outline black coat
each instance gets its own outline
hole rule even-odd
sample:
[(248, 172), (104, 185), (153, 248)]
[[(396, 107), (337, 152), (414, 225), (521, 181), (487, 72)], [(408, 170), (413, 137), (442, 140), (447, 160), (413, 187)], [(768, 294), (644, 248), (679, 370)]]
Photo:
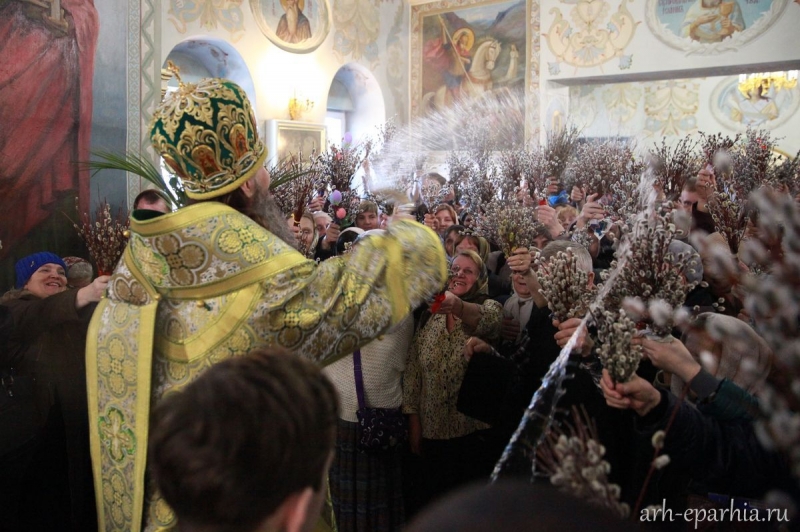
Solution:
[[(721, 420), (704, 414), (686, 401), (679, 403), (679, 398), (661, 389), (662, 399), (658, 406), (645, 416), (636, 420), (636, 429), (643, 442), (648, 441), (655, 431), (664, 430), (673, 411), (677, 408), (674, 421), (667, 435), (662, 453), (670, 456), (670, 463), (662, 471), (661, 477), (672, 477), (681, 476), (692, 480), (692, 485), (699, 494), (716, 493), (745, 498), (761, 498), (772, 489), (778, 489), (790, 494), (797, 500), (797, 484), (792, 477), (789, 463), (782, 454), (765, 449), (756, 436), (752, 423), (746, 419)], [(659, 491), (659, 486), (670, 483), (657, 478), (652, 484), (648, 498), (658, 502), (668, 494)], [(640, 467), (644, 469), (649, 466), (650, 454), (647, 463), (642, 463)]]
[[(33, 375), (40, 430), (37, 454), (33, 460), (33, 467), (43, 467), (45, 463), (51, 471), (43, 473), (49, 498), (58, 499), (63, 493), (53, 493), (59, 469), (66, 477), (63, 494), (70, 511), (73, 530), (91, 530), (96, 528), (93, 482), (90, 459), (85, 354), (86, 332), (95, 304), (79, 310), (75, 308), (77, 289), (72, 289), (43, 299), (26, 292), (12, 299), (5, 298), (2, 304), (11, 312), (13, 323), (7, 350), (0, 352), (3, 366), (12, 366), (18, 375)], [(41, 470), (31, 472), (32, 490), (43, 489), (35, 485), (35, 477), (43, 475)], [(69, 526), (61, 522), (60, 530), (70, 530)]]

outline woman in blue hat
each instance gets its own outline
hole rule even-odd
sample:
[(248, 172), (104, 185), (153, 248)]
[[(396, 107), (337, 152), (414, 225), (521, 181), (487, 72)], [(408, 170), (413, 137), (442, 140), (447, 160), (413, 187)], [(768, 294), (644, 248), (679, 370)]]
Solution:
[(103, 275), (81, 289), (67, 289), (66, 264), (58, 255), (40, 251), (16, 262), (16, 286), (0, 299), (0, 304), (12, 319), (5, 349), (0, 354), (0, 468), (4, 473), (0, 479), (0, 511), (4, 516), (4, 530), (97, 530), (89, 445), (84, 351), (86, 331), (94, 306), (106, 290), (109, 278)]

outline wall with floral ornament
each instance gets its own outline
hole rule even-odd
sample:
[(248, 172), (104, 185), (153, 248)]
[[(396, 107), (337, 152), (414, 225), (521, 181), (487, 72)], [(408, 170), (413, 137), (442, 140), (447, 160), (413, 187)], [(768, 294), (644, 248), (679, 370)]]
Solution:
[(677, 136), (700, 129), (712, 131), (738, 131), (756, 123), (787, 138), (782, 141), (787, 150), (800, 145), (796, 132), (800, 117), (796, 112), (796, 93), (780, 95), (770, 106), (773, 95), (750, 103), (738, 100), (732, 77), (742, 73), (800, 68), (800, 48), (797, 44), (796, 29), (800, 23), (800, 1), (784, 0), (541, 0), (541, 111), (546, 128), (558, 123), (567, 108), (569, 119), (588, 126), (587, 135), (608, 136), (618, 133), (649, 138)]
[[(800, 64), (800, 48), (797, 44), (796, 28), (800, 25), (800, 3), (786, 0), (541, 0), (542, 76), (548, 80), (569, 80), (590, 78), (595, 81), (626, 76), (634, 80), (686, 77), (688, 73), (715, 75), (726, 73), (739, 73), (751, 66), (768, 63), (775, 67)], [(721, 15), (719, 6), (727, 6), (730, 13)], [(695, 24), (714, 18), (714, 23)], [(719, 3), (717, 8), (701, 7)]]
[(714, 76), (703, 78), (676, 79), (645, 82), (628, 82), (569, 86), (568, 91), (568, 119), (582, 129), (582, 135), (586, 137), (601, 137), (618, 136), (632, 138), (641, 146), (648, 147), (664, 138), (668, 141), (701, 131), (713, 134), (719, 132), (730, 136), (745, 132), (748, 127), (768, 130), (777, 141), (777, 148), (793, 156), (800, 150), (800, 88), (777, 90), (773, 87), (763, 91), (743, 93), (738, 89), (738, 76)]

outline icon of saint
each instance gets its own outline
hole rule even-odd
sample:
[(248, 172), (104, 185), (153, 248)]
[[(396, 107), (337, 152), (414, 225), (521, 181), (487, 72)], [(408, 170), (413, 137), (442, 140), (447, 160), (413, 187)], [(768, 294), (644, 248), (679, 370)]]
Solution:
[(312, 37), (311, 27), (308, 18), (302, 13), (305, 6), (305, 0), (280, 0), (281, 5), (285, 12), (281, 17), (278, 24), (276, 32), (277, 37), (286, 42), (294, 44), (304, 41)]

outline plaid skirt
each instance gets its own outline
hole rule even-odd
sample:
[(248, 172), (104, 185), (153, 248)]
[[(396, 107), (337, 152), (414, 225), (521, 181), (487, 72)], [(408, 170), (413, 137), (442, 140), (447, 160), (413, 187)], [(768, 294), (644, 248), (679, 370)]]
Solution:
[(359, 435), (359, 424), (339, 419), (338, 424), (335, 454), (329, 473), (329, 481), (332, 504), (339, 532), (387, 532), (401, 529), (404, 524), (405, 511), (402, 490), (402, 445), (386, 451), (373, 451), (363, 452), (356, 449)]

